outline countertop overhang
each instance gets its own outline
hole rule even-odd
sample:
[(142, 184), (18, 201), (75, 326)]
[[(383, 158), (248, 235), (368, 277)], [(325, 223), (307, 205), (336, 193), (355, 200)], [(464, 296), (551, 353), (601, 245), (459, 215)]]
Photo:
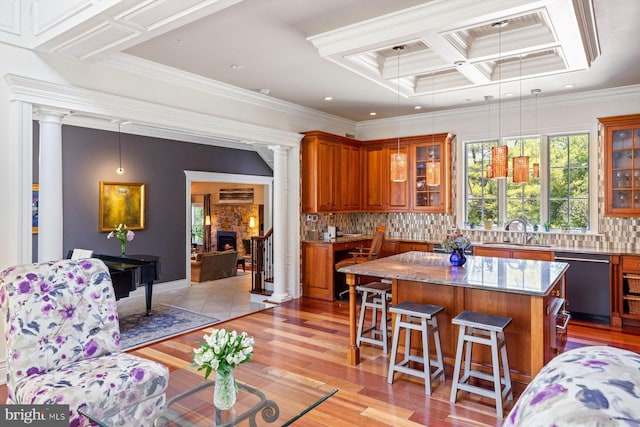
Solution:
[(465, 287), (484, 290), (521, 294), (533, 296), (547, 296), (553, 288), (566, 272), (569, 267), (569, 263), (476, 256), (467, 256), (467, 263), (461, 267), (451, 267), (448, 254), (411, 251), (355, 265), (340, 268), (338, 272), (392, 279)]

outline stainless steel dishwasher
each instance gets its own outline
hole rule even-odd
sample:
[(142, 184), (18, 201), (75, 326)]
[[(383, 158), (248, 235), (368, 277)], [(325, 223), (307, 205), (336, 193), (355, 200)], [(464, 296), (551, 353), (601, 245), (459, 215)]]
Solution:
[(567, 252), (555, 252), (555, 261), (566, 262), (570, 265), (566, 275), (566, 289), (567, 309), (573, 318), (609, 324), (610, 320), (610, 255)]

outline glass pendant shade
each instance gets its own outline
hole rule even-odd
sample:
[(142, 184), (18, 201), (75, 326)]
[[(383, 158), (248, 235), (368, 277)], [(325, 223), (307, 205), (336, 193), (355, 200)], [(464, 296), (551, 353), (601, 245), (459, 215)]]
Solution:
[(426, 163), (426, 186), (440, 186), (440, 161), (431, 161)]
[(508, 147), (504, 145), (500, 145), (491, 148), (492, 154), (491, 164), (492, 176), (494, 178), (506, 178), (508, 175)]
[(406, 153), (395, 152), (391, 154), (390, 169), (390, 173), (391, 181), (396, 182), (403, 182), (407, 180), (407, 166), (408, 166)]
[(528, 175), (529, 169), (529, 156), (519, 156), (513, 158), (513, 183), (523, 183), (529, 181)]
[(533, 166), (533, 175), (535, 178), (539, 178), (540, 176), (539, 163), (534, 163)]

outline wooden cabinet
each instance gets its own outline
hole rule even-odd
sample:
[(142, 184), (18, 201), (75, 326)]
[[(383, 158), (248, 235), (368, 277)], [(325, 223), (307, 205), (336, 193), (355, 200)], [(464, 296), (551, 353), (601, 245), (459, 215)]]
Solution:
[[(408, 211), (410, 206), (409, 199), (409, 191), (407, 182), (391, 182), (390, 177), (390, 155), (398, 150), (398, 139), (363, 142), (362, 150), (363, 154), (362, 166), (363, 170), (363, 209), (367, 211), (382, 211), (389, 212)], [(402, 139), (400, 143), (400, 152), (409, 155), (409, 144)]]
[(433, 134), (435, 135), (409, 138), (411, 143), (410, 181), (411, 193), (411, 206), (414, 211), (424, 212), (443, 213), (449, 212), (451, 208), (450, 188), (451, 180), (451, 167), (450, 163), (451, 151), (451, 145), (454, 135), (450, 134)]
[(602, 124), (601, 135), (604, 141), (604, 150), (605, 215), (610, 216), (633, 217), (640, 216), (640, 114), (634, 115), (599, 118), (600, 123)]
[(318, 131), (306, 132), (302, 142), (301, 184), (302, 212), (306, 213), (360, 210), (360, 154), (359, 143), (354, 140)]
[(384, 190), (384, 185), (385, 179), (389, 175), (384, 171), (386, 152), (384, 145), (370, 145), (362, 148), (362, 168), (363, 180), (362, 197), (362, 208), (366, 211), (383, 211), (385, 207)]
[(621, 267), (621, 279), (622, 283), (620, 287), (621, 295), (621, 311), (620, 315), (624, 319), (640, 320), (640, 256), (622, 256)]
[(422, 243), (406, 241), (399, 241), (398, 244), (398, 248), (397, 253), (401, 253), (413, 251), (428, 252), (433, 252), (433, 245), (428, 243)]
[(347, 145), (342, 145), (340, 158), (341, 166), (341, 181), (339, 184), (340, 204), (341, 210), (358, 211), (361, 206), (361, 170), (360, 166), (361, 160), (361, 152), (359, 146)]
[(550, 251), (546, 251), (526, 249), (500, 248), (485, 246), (474, 246), (474, 255), (478, 256), (495, 257), (503, 258), (524, 259), (533, 260), (550, 261), (554, 261), (554, 252)]
[(322, 242), (303, 242), (302, 247), (302, 280), (303, 296), (330, 301), (336, 300), (336, 293), (342, 289), (336, 290), (336, 276), (344, 281), (344, 274), (335, 272), (335, 263), (343, 258), (353, 256), (349, 253), (354, 251), (361, 245), (368, 247), (371, 243), (370, 239), (364, 239), (338, 243)]
[[(376, 140), (363, 142), (318, 131), (305, 132), (301, 147), (301, 193), (303, 213), (346, 212), (407, 212), (411, 211), (437, 213), (446, 213), (451, 211), (451, 145), (454, 135), (448, 133), (407, 137)], [(390, 155), (398, 150), (407, 155), (408, 165), (407, 181), (393, 183), (390, 179)], [(437, 163), (440, 185), (427, 186), (426, 173), (428, 167)]]

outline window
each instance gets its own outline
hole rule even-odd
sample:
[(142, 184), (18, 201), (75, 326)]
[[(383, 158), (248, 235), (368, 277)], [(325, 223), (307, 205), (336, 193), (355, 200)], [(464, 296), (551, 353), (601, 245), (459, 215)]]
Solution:
[[(495, 140), (465, 143), (464, 148), (466, 162), (465, 179), (465, 220), (467, 224), (474, 225), (484, 221), (488, 221), (500, 224), (524, 215), (533, 224), (549, 223), (555, 228), (573, 227), (578, 228), (588, 227), (589, 212), (588, 157), (589, 136), (586, 132), (574, 134), (549, 136), (548, 143), (539, 137), (529, 137), (505, 139), (503, 143), (509, 147), (509, 176), (505, 179), (486, 178), (486, 169), (491, 160), (491, 148), (499, 143)], [(520, 183), (513, 183), (513, 158), (519, 156), (528, 156), (528, 182)], [(540, 177), (534, 177), (533, 172), (535, 163), (539, 164)], [(543, 177), (544, 171), (548, 171), (548, 175)]]
[(498, 180), (486, 178), (487, 174), (486, 168), (490, 161), (491, 155), (491, 147), (496, 146), (498, 141), (486, 141), (486, 142), (465, 143), (465, 152), (467, 169), (465, 182), (466, 186), (466, 197), (465, 204), (467, 207), (466, 218), (466, 222), (470, 224), (478, 224), (484, 221), (492, 221), (498, 218)]
[(549, 222), (556, 227), (561, 228), (571, 227), (576, 228), (583, 228), (588, 227), (589, 211), (588, 177), (589, 145), (589, 134), (573, 134), (549, 136)]
[(192, 203), (191, 212), (191, 243), (201, 245), (203, 244), (204, 216), (204, 207), (202, 202), (197, 203)]

